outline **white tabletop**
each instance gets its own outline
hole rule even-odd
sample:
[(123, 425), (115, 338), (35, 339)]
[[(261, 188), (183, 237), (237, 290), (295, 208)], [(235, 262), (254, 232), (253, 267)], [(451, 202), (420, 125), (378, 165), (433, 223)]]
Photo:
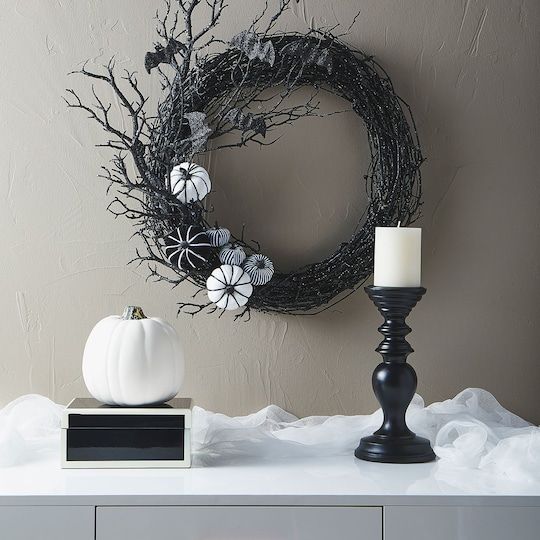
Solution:
[(57, 457), (19, 466), (0, 469), (0, 505), (35, 504), (80, 504), (99, 505), (103, 504), (226, 505), (475, 505), (540, 506), (540, 483), (519, 483), (477, 471), (452, 469), (437, 463), (407, 465), (379, 464), (361, 461), (351, 456), (341, 457), (266, 462), (243, 460), (238, 463), (220, 463), (219, 458), (210, 466), (189, 469), (89, 470), (61, 470)]

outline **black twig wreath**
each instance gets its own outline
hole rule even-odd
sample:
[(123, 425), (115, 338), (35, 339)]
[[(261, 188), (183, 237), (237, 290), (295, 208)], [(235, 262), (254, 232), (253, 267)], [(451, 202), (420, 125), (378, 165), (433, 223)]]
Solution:
[[(103, 145), (116, 150), (110, 167), (103, 167), (103, 175), (118, 191), (108, 208), (115, 214), (133, 220), (146, 248), (144, 253), (137, 251), (137, 261), (149, 263), (150, 276), (176, 286), (185, 281), (195, 284), (198, 292), (209, 290), (209, 301), (179, 302), (179, 310), (195, 315), (205, 309), (244, 307), (237, 318), (254, 310), (294, 314), (315, 314), (331, 306), (359, 287), (373, 271), (374, 226), (407, 225), (416, 219), (421, 199), (420, 165), (423, 160), (414, 123), (408, 106), (396, 95), (388, 75), (372, 57), (345, 45), (332, 29), (304, 34), (273, 32), (277, 19), (289, 8), (290, 0), (283, 0), (267, 25), (261, 28), (266, 9), (249, 27), (226, 43), (211, 35), (225, 8), (224, 0), (165, 0), (165, 12), (157, 15), (159, 36), (164, 41), (145, 57), (146, 71), (158, 70), (165, 96), (153, 117), (145, 112), (146, 97), (142, 93), (134, 73), (127, 72), (119, 79), (112, 59), (102, 74), (88, 70), (85, 64), (77, 73), (109, 84), (132, 123), (129, 130), (112, 125), (110, 107), (91, 87), (96, 103), (87, 106), (71, 88), (67, 106), (85, 110), (111, 136)], [(195, 164), (200, 154), (249, 143), (272, 144), (271, 131), (305, 116), (319, 116), (317, 96), (320, 91), (332, 93), (348, 101), (367, 129), (372, 161), (363, 177), (370, 201), (350, 241), (340, 245), (330, 257), (288, 273), (274, 272), (271, 261), (259, 254), (259, 244), (245, 241), (243, 235), (229, 235), (228, 229), (210, 228), (209, 210), (202, 201), (210, 187), (210, 179), (205, 170)], [(210, 12), (208, 25), (198, 32), (192, 26), (193, 11), (200, 4), (208, 6)], [(287, 98), (306, 85), (312, 88), (312, 94), (303, 105), (291, 105)], [(253, 254), (243, 268), (261, 271), (253, 281), (242, 268), (246, 252)], [(138, 174), (134, 178), (126, 161), (128, 153), (133, 159)], [(225, 134), (237, 135), (233, 142), (222, 140)], [(218, 53), (208, 52), (217, 45), (225, 49)], [(228, 240), (232, 245), (219, 249)], [(126, 83), (129, 93), (120, 88)], [(193, 261), (193, 267), (181, 261)]]

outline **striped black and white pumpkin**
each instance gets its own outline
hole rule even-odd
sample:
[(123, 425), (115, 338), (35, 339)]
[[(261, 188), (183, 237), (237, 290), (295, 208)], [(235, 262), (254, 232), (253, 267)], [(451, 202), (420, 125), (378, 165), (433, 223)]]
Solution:
[(228, 310), (234, 310), (245, 305), (248, 301), (253, 291), (253, 287), (249, 276), (241, 267), (234, 265), (223, 265), (213, 270), (206, 283), (208, 296), (209, 300), (221, 309)]
[(222, 247), (229, 243), (231, 234), (227, 228), (220, 228), (214, 227), (216, 228), (211, 228), (206, 230), (207, 235), (209, 240), (213, 247)]
[(244, 263), (243, 268), (250, 277), (253, 285), (258, 286), (264, 285), (270, 281), (274, 273), (274, 266), (271, 260), (267, 256), (260, 254), (253, 254), (246, 258)]
[(198, 226), (178, 227), (164, 238), (165, 245), (164, 252), (167, 259), (170, 263), (184, 270), (188, 270), (200, 268), (206, 263), (211, 252), (211, 244), (206, 234), (205, 230)]
[(232, 244), (227, 244), (222, 247), (219, 253), (219, 258), (222, 264), (229, 265), (233, 265), (240, 266), (243, 262), (246, 257), (246, 255), (242, 247), (238, 245)]

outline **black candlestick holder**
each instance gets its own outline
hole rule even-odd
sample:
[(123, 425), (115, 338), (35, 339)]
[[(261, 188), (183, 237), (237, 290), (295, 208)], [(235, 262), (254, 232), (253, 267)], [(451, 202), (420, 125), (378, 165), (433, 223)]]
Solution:
[(384, 361), (375, 368), (372, 378), (373, 390), (383, 410), (384, 418), (381, 428), (372, 435), (362, 438), (354, 454), (357, 458), (369, 461), (392, 463), (412, 463), (429, 462), (436, 458), (428, 440), (413, 433), (407, 426), (405, 418), (406, 411), (414, 395), (417, 385), (417, 374), (410, 364), (406, 363), (407, 356), (414, 351), (405, 338), (412, 330), (404, 321), (412, 309), (427, 291), (422, 287), (389, 287), (369, 286), (364, 289), (386, 321), (378, 329), (385, 337), (376, 350), (382, 355)]

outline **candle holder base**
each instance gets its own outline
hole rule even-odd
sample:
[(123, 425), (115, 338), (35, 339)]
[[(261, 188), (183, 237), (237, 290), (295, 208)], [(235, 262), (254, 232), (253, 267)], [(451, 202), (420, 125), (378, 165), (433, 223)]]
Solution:
[(359, 445), (355, 451), (355, 456), (360, 459), (368, 461), (386, 463), (420, 463), (433, 461), (436, 457), (430, 445), (429, 440), (415, 435), (400, 437), (390, 437), (376, 434), (362, 438)]

